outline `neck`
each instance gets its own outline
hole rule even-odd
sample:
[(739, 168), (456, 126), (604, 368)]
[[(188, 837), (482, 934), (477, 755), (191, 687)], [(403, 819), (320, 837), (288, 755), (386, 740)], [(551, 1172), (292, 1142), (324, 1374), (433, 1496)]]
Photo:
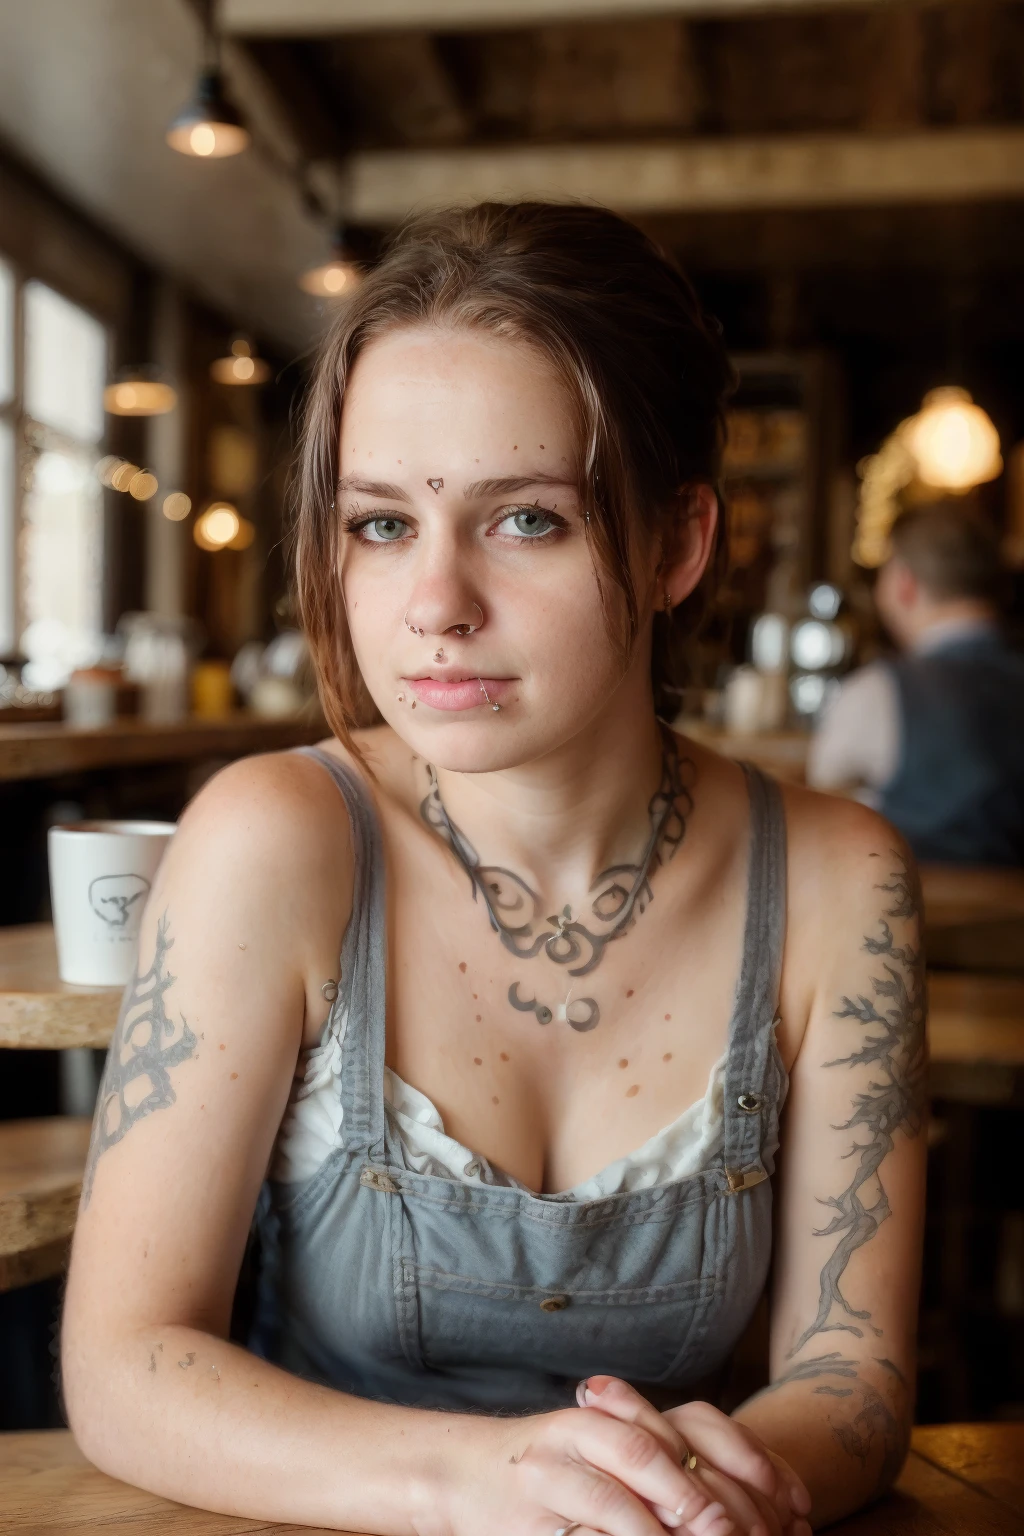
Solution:
[(663, 773), (663, 742), (649, 690), (634, 696), (615, 697), (611, 706), (573, 738), (534, 761), (494, 773), (469, 775), (440, 770), (437, 774), (438, 788), (448, 817), (473, 846), (482, 864), (512, 868), (537, 891), (577, 907), (599, 876), (614, 863), (634, 861), (650, 833), (649, 806)]
[(908, 636), (911, 643), (926, 636), (930, 630), (950, 622), (994, 622), (996, 614), (992, 605), (982, 601), (967, 598), (944, 601), (931, 601), (921, 604), (913, 613)]

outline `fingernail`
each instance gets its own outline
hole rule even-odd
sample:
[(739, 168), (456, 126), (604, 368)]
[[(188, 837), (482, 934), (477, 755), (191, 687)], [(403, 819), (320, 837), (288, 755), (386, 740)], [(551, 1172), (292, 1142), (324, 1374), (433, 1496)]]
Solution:
[(577, 1383), (575, 1391), (576, 1400), (579, 1407), (583, 1407), (587, 1406), (586, 1398), (587, 1388), (587, 1379), (583, 1379)]

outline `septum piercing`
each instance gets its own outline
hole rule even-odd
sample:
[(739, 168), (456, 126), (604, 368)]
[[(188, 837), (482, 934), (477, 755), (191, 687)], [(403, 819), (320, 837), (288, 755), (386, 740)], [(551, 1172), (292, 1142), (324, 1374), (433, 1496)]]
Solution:
[(479, 685), (484, 695), (486, 701), (494, 712), (500, 712), (500, 705), (496, 702), (492, 702), (489, 697), (482, 679), (478, 678)]

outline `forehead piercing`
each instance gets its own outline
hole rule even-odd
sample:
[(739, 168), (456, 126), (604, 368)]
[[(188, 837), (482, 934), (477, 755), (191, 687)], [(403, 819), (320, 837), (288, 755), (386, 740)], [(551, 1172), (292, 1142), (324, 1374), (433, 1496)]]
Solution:
[(427, 478), (427, 484), (431, 487), (435, 494), (438, 494), (444, 483), (442, 478)]
[(445, 652), (440, 648), (433, 654), (433, 660), (438, 663), (443, 663), (445, 660)]
[(406, 627), (413, 633), (418, 636), (422, 637), (425, 633), (424, 629), (418, 627), (408, 622), (408, 609), (402, 619)]
[(482, 679), (478, 679), (482, 691), (486, 701), (494, 712), (500, 712), (500, 705), (496, 702), (492, 702), (489, 697), (485, 686), (483, 683)]

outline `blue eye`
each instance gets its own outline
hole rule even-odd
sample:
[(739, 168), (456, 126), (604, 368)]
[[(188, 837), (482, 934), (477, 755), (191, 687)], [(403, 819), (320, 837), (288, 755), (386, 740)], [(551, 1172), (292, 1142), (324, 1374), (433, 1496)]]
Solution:
[(553, 531), (557, 525), (543, 508), (527, 507), (508, 515), (502, 522), (501, 527), (508, 523), (512, 524), (516, 535), (527, 538), (537, 538)]
[(371, 542), (392, 542), (401, 538), (408, 525), (402, 520), (392, 517), (385, 517), (375, 519), (361, 527), (360, 532), (364, 538)]

